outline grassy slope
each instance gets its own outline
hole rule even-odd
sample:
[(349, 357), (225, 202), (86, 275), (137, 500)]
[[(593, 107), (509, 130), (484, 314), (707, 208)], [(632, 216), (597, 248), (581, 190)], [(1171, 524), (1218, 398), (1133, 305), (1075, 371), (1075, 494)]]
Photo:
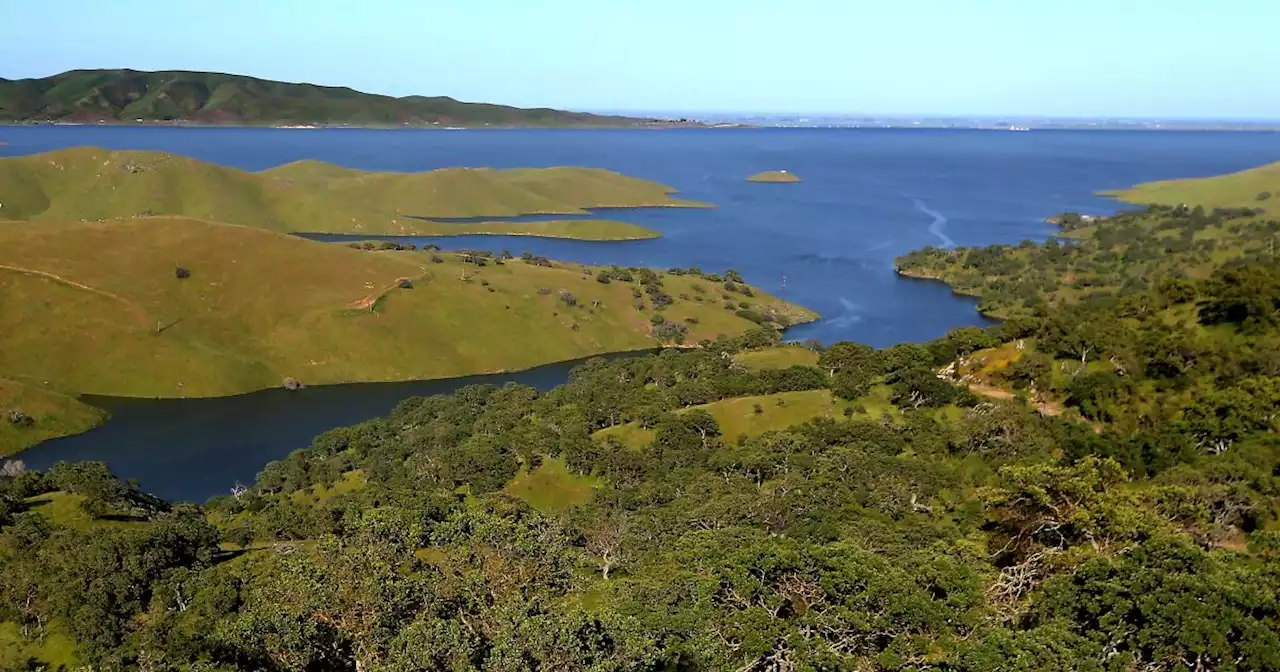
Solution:
[(758, 350), (742, 352), (734, 356), (734, 362), (754, 371), (770, 369), (777, 370), (784, 369), (794, 366), (815, 366), (819, 358), (819, 354), (806, 348), (794, 346), (781, 346)]
[[(82, 403), (68, 395), (11, 380), (0, 379), (0, 456), (14, 453), (48, 439), (83, 432), (95, 427), (105, 420), (105, 412)], [(7, 411), (15, 409), (24, 412), (35, 421), (32, 427), (18, 427), (7, 420)]]
[[(153, 215), (177, 215), (289, 232), (383, 235), (428, 235), (439, 233), (443, 225), (414, 218), (504, 217), (531, 214), (584, 214), (587, 208), (655, 207), (706, 207), (700, 204), (673, 198), (671, 187), (599, 169), (572, 167), (504, 170), (455, 168), (418, 173), (364, 172), (312, 161), (293, 163), (257, 174), (158, 152), (74, 148), (38, 155), (0, 159), (0, 220), (28, 220), (33, 222), (94, 220)], [(568, 238), (580, 233), (596, 239), (619, 239), (653, 234), (642, 228), (597, 222), (546, 226), (552, 235)]]
[[(783, 430), (793, 426), (824, 417), (839, 421), (845, 418), (845, 408), (857, 409), (852, 417), (861, 419), (878, 418), (887, 413), (895, 415), (900, 411), (888, 401), (888, 389), (880, 385), (855, 403), (833, 397), (830, 391), (825, 389), (733, 398), (687, 408), (704, 410), (715, 418), (725, 439), (736, 444), (743, 437), (752, 438), (770, 431)], [(594, 436), (598, 440), (612, 437), (625, 446), (638, 449), (648, 444), (654, 437), (653, 432), (633, 422), (597, 431)], [(761, 413), (754, 412), (759, 404)]]
[[(156, 397), (225, 395), (276, 386), (287, 376), (312, 384), (437, 378), (523, 368), (602, 353), (654, 347), (648, 313), (636, 310), (628, 283), (600, 284), (592, 267), (559, 265), (549, 268), (516, 261), (478, 268), (448, 254), (439, 265), (420, 252), (364, 252), (257, 229), (190, 220), (155, 217), (71, 224), (0, 224), (0, 316), (0, 376), (28, 383), (49, 381), (56, 389), (84, 393)], [(664, 292), (679, 299), (663, 313), (669, 321), (695, 317), (687, 342), (745, 331), (756, 326), (710, 300), (697, 301), (693, 276), (665, 276)], [(753, 304), (781, 309), (803, 320), (813, 315), (758, 292)], [(175, 264), (191, 269), (190, 279), (174, 278)], [(575, 308), (559, 300), (562, 289), (577, 297)], [(395, 288), (399, 278), (413, 278), (414, 290)], [(512, 334), (521, 334), (519, 347), (512, 347)]]
[(751, 182), (770, 183), (796, 183), (801, 181), (798, 176), (785, 170), (776, 170), (757, 173), (748, 177), (747, 181)]
[(599, 484), (598, 480), (592, 477), (574, 474), (560, 458), (546, 458), (535, 470), (522, 472), (507, 485), (505, 492), (525, 502), (544, 515), (553, 515), (586, 503), (593, 497)]
[(527, 109), (480, 103), (465, 103), (445, 97), (414, 96), (399, 98), (359, 92), (348, 88), (288, 83), (220, 73), (175, 71), (143, 72), (124, 70), (80, 70), (39, 79), (8, 81), (0, 79), (0, 121), (54, 120), (185, 121), (219, 124), (300, 124), (305, 123), (391, 126), (437, 124), (453, 125), (604, 126), (630, 126), (650, 121), (625, 117), (585, 114), (543, 108)]
[(13, 622), (0, 621), (0, 669), (11, 670), (25, 670), (29, 660), (34, 659), (49, 667), (36, 669), (75, 669), (80, 662), (75, 652), (75, 644), (57, 621), (50, 624), (43, 642), (22, 638), (20, 624)]
[[(1208, 209), (1216, 207), (1241, 207), (1262, 208), (1270, 215), (1280, 214), (1280, 163), (1276, 163), (1222, 176), (1161, 181), (1141, 184), (1127, 189), (1107, 192), (1108, 195), (1130, 203), (1141, 204), (1155, 203), (1174, 206), (1181, 204), (1200, 205)], [(1258, 201), (1258, 196), (1265, 192), (1273, 194), (1270, 198)]]

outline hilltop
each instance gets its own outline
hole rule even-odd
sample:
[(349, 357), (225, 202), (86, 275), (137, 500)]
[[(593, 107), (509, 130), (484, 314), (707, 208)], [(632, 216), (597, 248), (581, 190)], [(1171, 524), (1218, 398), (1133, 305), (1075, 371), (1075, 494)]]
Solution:
[(178, 71), (145, 72), (130, 70), (76, 70), (44, 78), (0, 81), (0, 122), (157, 123), (182, 123), (220, 125), (437, 126), (624, 126), (669, 125), (661, 120), (589, 114), (544, 108), (526, 109), (493, 104), (461, 102), (449, 97), (410, 96), (401, 98), (360, 92), (349, 88), (274, 81), (233, 74)]
[[(0, 222), (0, 376), (54, 393), (154, 397), (219, 396), (281, 386), (288, 377), (309, 384), (426, 379), (523, 369), (547, 363), (743, 333), (764, 323), (782, 325), (813, 319), (817, 316), (741, 284), (729, 283), (733, 291), (701, 276), (564, 264), (536, 257), (505, 259), (491, 255), (421, 251), (367, 251), (249, 227), (170, 217), (148, 217), (91, 222)], [(190, 276), (178, 279), (179, 266)]]
[[(287, 232), (375, 235), (438, 235), (450, 233), (451, 224), (422, 219), (504, 217), (532, 214), (584, 214), (596, 208), (667, 207), (711, 207), (704, 204), (677, 199), (671, 187), (596, 168), (490, 169), (452, 168), (416, 173), (374, 172), (355, 170), (317, 161), (298, 162), (255, 173), (159, 152), (74, 148), (35, 155), (0, 159), (0, 220), (74, 221), (162, 215), (183, 216)], [(604, 240), (652, 237), (657, 234), (632, 225), (599, 221), (590, 225), (560, 226), (546, 235)], [(539, 235), (540, 226), (498, 223), (453, 232)]]

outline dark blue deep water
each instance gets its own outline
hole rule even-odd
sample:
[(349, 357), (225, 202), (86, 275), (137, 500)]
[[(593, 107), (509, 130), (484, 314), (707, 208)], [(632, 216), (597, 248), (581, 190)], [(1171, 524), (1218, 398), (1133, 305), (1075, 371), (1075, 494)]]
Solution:
[[(706, 130), (543, 130), (401, 131), (56, 127), (0, 127), (0, 155), (19, 155), (78, 145), (163, 150), (255, 171), (300, 159), (318, 159), (361, 169), (413, 171), (455, 166), (528, 167), (571, 165), (601, 167), (669, 184), (686, 198), (717, 204), (717, 210), (632, 209), (604, 214), (661, 231), (659, 240), (605, 243), (486, 236), (433, 239), (447, 248), (507, 249), (578, 262), (739, 270), (750, 283), (821, 312), (823, 320), (790, 330), (789, 339), (857, 340), (878, 346), (931, 339), (956, 326), (982, 323), (970, 300), (954, 296), (943, 285), (897, 278), (893, 272), (894, 257), (925, 245), (976, 245), (1044, 239), (1054, 231), (1044, 218), (1069, 210), (1102, 215), (1121, 206), (1094, 193), (1150, 180), (1224, 173), (1280, 160), (1280, 133), (1189, 132), (764, 129)], [(199, 498), (225, 489), (162, 487), (157, 473), (141, 474), (113, 455), (185, 450), (183, 442), (226, 443), (187, 426), (128, 446), (107, 438), (108, 429), (40, 446), (25, 457), (36, 465), (64, 456), (101, 455), (124, 475), (143, 475), (144, 484), (164, 494)], [(324, 397), (298, 426), (300, 436), (334, 426), (330, 409), (366, 392), (356, 388)], [(804, 180), (788, 185), (746, 183), (745, 176), (768, 169), (788, 169)], [(265, 461), (300, 445), (293, 442), (253, 453), (239, 472), (244, 481)], [(133, 407), (129, 416), (120, 410), (112, 423), (157, 424)], [(171, 416), (183, 402), (151, 403), (156, 418)], [(228, 444), (218, 460), (236, 460), (237, 450)], [(241, 437), (255, 432), (230, 415)]]

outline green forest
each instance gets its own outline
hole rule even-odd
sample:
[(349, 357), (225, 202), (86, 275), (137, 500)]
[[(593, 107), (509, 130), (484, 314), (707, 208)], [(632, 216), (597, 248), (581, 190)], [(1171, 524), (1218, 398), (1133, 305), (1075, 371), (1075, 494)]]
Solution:
[(1043, 244), (921, 251), (899, 260), (900, 273), (946, 281), (1004, 320), (991, 328), (964, 327), (932, 342), (877, 349), (852, 343), (781, 348), (772, 328), (701, 342), (698, 348), (584, 363), (564, 385), (545, 393), (521, 385), (468, 387), (452, 395), (404, 400), (389, 416), (331, 431), (261, 472), (255, 482), (199, 506), (159, 501), (95, 463), (61, 464), (42, 474), (8, 464), (0, 483), (0, 663), (12, 669), (185, 670), (633, 670), (775, 672), (806, 670), (1082, 670), (1280, 670), (1280, 267), (1273, 254), (1278, 225), (1257, 211), (1154, 206), (1105, 218), (1065, 215), (1062, 237)]

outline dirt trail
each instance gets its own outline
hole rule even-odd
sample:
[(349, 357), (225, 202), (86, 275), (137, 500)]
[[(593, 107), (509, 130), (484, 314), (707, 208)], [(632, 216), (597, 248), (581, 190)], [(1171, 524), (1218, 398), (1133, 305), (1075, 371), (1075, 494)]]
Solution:
[[(1007, 389), (979, 383), (969, 383), (969, 389), (976, 394), (999, 400), (1009, 400), (1015, 398), (1015, 394)], [(1062, 415), (1065, 409), (1060, 403), (1032, 399), (1030, 403), (1036, 410), (1045, 415), (1054, 416)]]
[[(970, 391), (979, 395), (998, 400), (1010, 400), (1015, 398), (1015, 394), (1007, 389), (980, 383), (971, 383), (967, 384)], [(1061, 416), (1066, 410), (1064, 405), (1060, 402), (1054, 401), (1030, 400), (1031, 406), (1040, 413), (1047, 416)], [(1102, 423), (1092, 422), (1084, 418), (1080, 419), (1090, 425), (1096, 433), (1101, 433), (1103, 429)]]
[(139, 322), (145, 326), (150, 326), (150, 320), (145, 310), (137, 304), (117, 294), (96, 288), (43, 271), (15, 266), (0, 264), (0, 270), (9, 271), (50, 280), (66, 286), (95, 294), (123, 304), (128, 310), (138, 318)]

